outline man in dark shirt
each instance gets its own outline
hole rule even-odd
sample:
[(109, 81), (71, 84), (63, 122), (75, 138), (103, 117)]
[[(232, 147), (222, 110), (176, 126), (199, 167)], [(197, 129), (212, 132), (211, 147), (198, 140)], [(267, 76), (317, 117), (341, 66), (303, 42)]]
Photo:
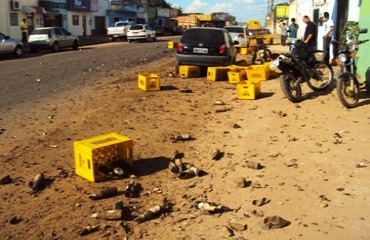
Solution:
[(316, 41), (317, 35), (316, 30), (316, 26), (310, 19), (307, 15), (305, 15), (302, 20), (306, 25), (304, 36), (304, 41), (307, 45), (310, 50), (312, 50), (316, 48)]

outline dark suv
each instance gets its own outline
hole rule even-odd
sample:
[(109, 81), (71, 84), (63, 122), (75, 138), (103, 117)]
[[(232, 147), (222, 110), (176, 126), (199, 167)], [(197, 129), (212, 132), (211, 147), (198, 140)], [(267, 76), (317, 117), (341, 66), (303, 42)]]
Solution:
[(220, 28), (197, 27), (193, 27), (184, 32), (182, 37), (177, 46), (176, 61), (175, 69), (177, 73), (179, 69), (179, 65), (211, 66), (225, 66), (233, 64), (235, 62), (237, 51), (233, 44), (238, 44), (238, 42), (233, 42), (228, 31)]

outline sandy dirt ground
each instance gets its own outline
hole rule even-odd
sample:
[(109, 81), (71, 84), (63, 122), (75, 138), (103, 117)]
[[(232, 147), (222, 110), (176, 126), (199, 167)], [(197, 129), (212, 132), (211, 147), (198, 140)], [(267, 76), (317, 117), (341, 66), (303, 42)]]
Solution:
[[(30, 105), (29, 112), (14, 116), (14, 109), (7, 109), (7, 115), (0, 116), (0, 140), (10, 142), (0, 150), (1, 178), (10, 175), (11, 183), (0, 185), (0, 239), (336, 239), (370, 239), (370, 203), (369, 199), (370, 141), (370, 107), (366, 102), (355, 109), (347, 110), (340, 105), (333, 87), (326, 92), (314, 93), (304, 85), (305, 98), (300, 104), (292, 104), (283, 96), (277, 78), (261, 82), (262, 93), (257, 100), (237, 100), (235, 85), (225, 82), (210, 82), (205, 76), (198, 78), (173, 78), (174, 52), (169, 51), (167, 57), (145, 65), (133, 66), (131, 71), (119, 74), (102, 76), (95, 84), (88, 84), (74, 88), (68, 94), (55, 92), (54, 97), (41, 107)], [(134, 142), (135, 169), (138, 177), (135, 181), (141, 184), (142, 190), (138, 198), (128, 198), (121, 194), (115, 197), (94, 201), (87, 196), (108, 187), (116, 187), (122, 192), (131, 179), (120, 179), (94, 183), (74, 174), (73, 142), (111, 132), (115, 132), (131, 137)], [(182, 161), (204, 170), (206, 175), (183, 180), (167, 168), (174, 148), (183, 154)], [(161, 202), (165, 196), (173, 207), (158, 218), (138, 224), (132, 218)], [(137, 88), (137, 73), (152, 72), (160, 75), (162, 91), (145, 92)], [(90, 217), (94, 213), (100, 213), (112, 208), (118, 200), (122, 200), (125, 207), (133, 212), (125, 214), (123, 221), (109, 221)], [(227, 212), (208, 215), (195, 208), (194, 203), (199, 200), (218, 203), (231, 209)], [(290, 222), (285, 228), (264, 229), (264, 220), (271, 216), (278, 216)], [(47, 183), (46, 188), (36, 193), (27, 185), (40, 172), (44, 173)], [(89, 225), (99, 225), (99, 230), (84, 237), (78, 235), (78, 230)], [(173, 141), (173, 137), (180, 134), (189, 134), (195, 138), (190, 141)], [(262, 164), (262, 169), (257, 170), (247, 167), (250, 161)], [(219, 160), (212, 159), (212, 153), (217, 147), (222, 153)], [(238, 184), (241, 178), (246, 178), (246, 186), (242, 189)], [(224, 101), (224, 106), (215, 105), (215, 101)], [(221, 108), (226, 108), (227, 112), (217, 112)]]

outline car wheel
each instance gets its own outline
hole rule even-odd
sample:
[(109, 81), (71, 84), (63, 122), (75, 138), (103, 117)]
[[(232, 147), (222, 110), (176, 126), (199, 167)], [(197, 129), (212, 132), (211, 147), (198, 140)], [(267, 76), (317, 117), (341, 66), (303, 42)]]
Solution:
[(153, 41), (157, 41), (157, 39), (155, 35), (153, 38)]
[(132, 43), (132, 40), (128, 40), (129, 43)]
[(116, 42), (116, 38), (112, 37), (111, 40), (112, 42)]
[(74, 50), (78, 50), (79, 46), (79, 45), (77, 40), (76, 39), (73, 43), (73, 48)]
[(23, 54), (23, 48), (21, 46), (17, 46), (15, 49), (14, 53), (15, 57), (21, 57)]
[(55, 52), (59, 51), (59, 46), (58, 42), (54, 42), (54, 44), (52, 46), (52, 51)]
[(38, 49), (36, 48), (31, 48), (31, 52), (36, 53), (38, 52)]

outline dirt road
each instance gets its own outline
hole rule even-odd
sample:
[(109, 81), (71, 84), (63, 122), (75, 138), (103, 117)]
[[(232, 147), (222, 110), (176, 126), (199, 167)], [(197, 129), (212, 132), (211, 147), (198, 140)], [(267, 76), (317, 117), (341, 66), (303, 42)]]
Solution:
[[(103, 46), (79, 52), (63, 52), (53, 56), (40, 56), (30, 59), (24, 70), (16, 76), (17, 61), (1, 62), (0, 169), (2, 178), (9, 174), (12, 180), (9, 184), (0, 185), (0, 225), (2, 239), (123, 239), (125, 235), (129, 239), (370, 239), (369, 164), (369, 107), (366, 103), (355, 109), (347, 110), (340, 106), (333, 89), (322, 93), (313, 93), (305, 87), (305, 100), (298, 104), (289, 103), (282, 94), (277, 79), (262, 82), (262, 94), (258, 100), (236, 100), (235, 86), (225, 82), (213, 82), (203, 78), (184, 79), (173, 77), (174, 51), (166, 49), (166, 41), (157, 43), (135, 43), (125, 50), (125, 57), (118, 56), (120, 49)], [(92, 183), (74, 174), (73, 142), (109, 132), (117, 132), (132, 138), (134, 142), (135, 168), (143, 189), (138, 198), (128, 198), (122, 195), (97, 201), (90, 200), (87, 196), (107, 187), (116, 187), (122, 192), (129, 179)], [(136, 216), (162, 201), (165, 196), (172, 205), (172, 210), (159, 218), (139, 224), (126, 215), (124, 222), (99, 220), (91, 217), (92, 213), (110, 210), (119, 199)], [(184, 180), (178, 178), (168, 170), (169, 159), (172, 149), (177, 149), (185, 155), (182, 160), (206, 171), (207, 175)], [(161, 76), (162, 91), (144, 92), (137, 88), (137, 73), (155, 72)], [(231, 211), (221, 214), (205, 215), (193, 206), (196, 200), (215, 202), (228, 207)], [(277, 215), (291, 222), (288, 227), (267, 230), (262, 228), (266, 217)], [(44, 172), (48, 187), (34, 194), (28, 184), (39, 172)], [(77, 232), (87, 225), (100, 225), (99, 230), (85, 237), (80, 237)], [(191, 134), (195, 140), (174, 142), (172, 137), (179, 134)], [(258, 170), (248, 168), (247, 160), (259, 163), (264, 167)], [(223, 154), (219, 160), (212, 160), (212, 153), (217, 147)], [(237, 183), (241, 177), (247, 178), (247, 186), (241, 189)], [(56, 66), (64, 56), (74, 63)], [(15, 84), (16, 79), (23, 79), (24, 87)], [(213, 105), (218, 100), (225, 102), (224, 106)], [(222, 107), (228, 108), (227, 112), (215, 112)], [(142, 58), (140, 53), (155, 53)], [(99, 59), (93, 51), (99, 51)]]

